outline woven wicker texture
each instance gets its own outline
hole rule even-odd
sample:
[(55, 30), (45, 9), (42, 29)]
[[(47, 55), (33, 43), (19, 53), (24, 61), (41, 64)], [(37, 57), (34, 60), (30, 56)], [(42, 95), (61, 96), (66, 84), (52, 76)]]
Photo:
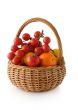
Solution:
[(44, 19), (40, 18), (34, 18), (30, 19), (23, 24), (18, 31), (16, 35), (16, 37), (19, 37), (21, 32), (22, 32), (23, 28), (29, 24), (29, 23), (36, 22), (42, 22), (46, 24), (51, 28), (55, 35), (57, 40), (59, 51), (60, 49), (60, 53), (59, 64), (57, 66), (51, 67), (52, 66), (46, 67), (36, 67), (32, 68), (25, 66), (14, 65), (13, 63), (9, 61), (8, 64), (8, 74), (9, 78), (13, 84), (14, 85), (22, 89), (30, 91), (38, 92), (42, 91), (46, 91), (50, 89), (52, 89), (58, 86), (63, 80), (66, 73), (66, 70), (63, 56), (62, 47), (61, 41), (57, 31), (53, 25), (51, 23)]

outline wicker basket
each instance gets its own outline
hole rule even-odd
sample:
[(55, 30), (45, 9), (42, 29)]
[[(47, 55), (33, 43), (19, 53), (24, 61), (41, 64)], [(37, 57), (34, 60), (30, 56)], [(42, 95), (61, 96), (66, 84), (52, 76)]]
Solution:
[(14, 65), (10, 60), (8, 63), (8, 74), (10, 81), (11, 79), (12, 84), (18, 87), (19, 88), (30, 91), (35, 91), (33, 92), (39, 91), (37, 92), (42, 91), (46, 91), (50, 89), (52, 89), (58, 86), (63, 80), (66, 73), (66, 70), (64, 60), (62, 53), (62, 46), (60, 38), (57, 31), (53, 25), (51, 23), (44, 19), (40, 18), (34, 18), (30, 19), (23, 24), (18, 31), (16, 35), (16, 37), (19, 37), (21, 33), (25, 26), (26, 26), (30, 23), (35, 22), (40, 22), (44, 23), (49, 26), (54, 33), (56, 37), (58, 45), (58, 47), (60, 51), (59, 64), (53, 67), (49, 66), (50, 67), (34, 67), (32, 68), (25, 66)]

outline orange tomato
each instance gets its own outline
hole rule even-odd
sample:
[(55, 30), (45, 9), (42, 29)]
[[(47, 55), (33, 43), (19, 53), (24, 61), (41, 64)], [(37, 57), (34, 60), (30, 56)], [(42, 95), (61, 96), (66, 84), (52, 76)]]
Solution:
[(44, 53), (43, 52), (40, 56), (41, 62), (41, 66), (55, 66), (57, 63), (57, 59), (53, 54), (51, 51), (50, 52)]
[(26, 54), (25, 55), (22, 59), (22, 62), (27, 65), (27, 57), (30, 56), (31, 56), (35, 53), (31, 52), (29, 52)]

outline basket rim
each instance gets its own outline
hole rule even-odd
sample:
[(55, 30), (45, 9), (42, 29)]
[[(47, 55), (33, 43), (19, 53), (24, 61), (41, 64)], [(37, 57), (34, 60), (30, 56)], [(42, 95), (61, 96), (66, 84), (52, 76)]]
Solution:
[(13, 67), (17, 68), (22, 69), (20, 68), (25, 69), (32, 69), (30, 70), (39, 69), (37, 70), (45, 69), (49, 69), (60, 68), (65, 65), (65, 62), (64, 62), (60, 65), (50, 66), (46, 67), (42, 66), (44, 67), (30, 67), (26, 66), (18, 65), (13, 64), (11, 61), (8, 61), (8, 65), (10, 66), (11, 64), (11, 67), (15, 68)]

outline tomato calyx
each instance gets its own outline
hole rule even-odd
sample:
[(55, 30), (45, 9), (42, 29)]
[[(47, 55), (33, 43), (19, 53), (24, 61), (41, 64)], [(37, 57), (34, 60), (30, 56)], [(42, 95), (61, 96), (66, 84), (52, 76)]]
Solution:
[(40, 37), (42, 37), (43, 39), (44, 35), (44, 30), (42, 30)]

